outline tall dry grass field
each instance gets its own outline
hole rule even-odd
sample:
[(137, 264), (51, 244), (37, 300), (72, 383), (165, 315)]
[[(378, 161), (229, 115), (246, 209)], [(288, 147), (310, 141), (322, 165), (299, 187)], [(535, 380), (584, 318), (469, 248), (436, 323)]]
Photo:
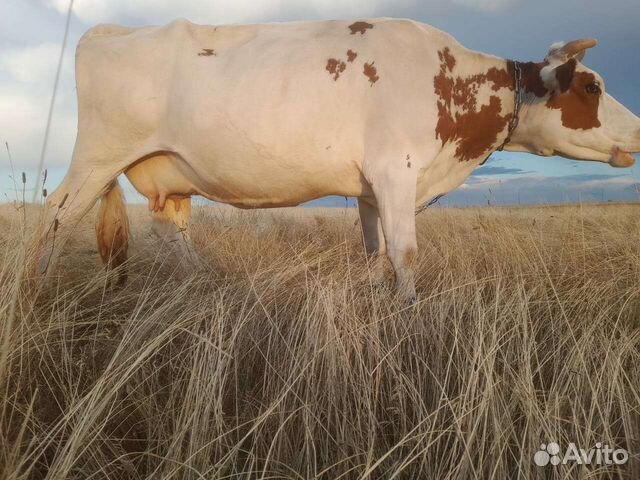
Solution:
[[(168, 258), (164, 247), (148, 235), (148, 216), (140, 207), (130, 207), (134, 235), (129, 280), (124, 289), (112, 287), (98, 260), (91, 217), (77, 231), (50, 283), (43, 285), (21, 275), (22, 266), (30, 262), (29, 231), (21, 223), (37, 212), (3, 207), (0, 217), (0, 313), (2, 320), (0, 380), (0, 477), (4, 479), (259, 479), (491, 479), (640, 478), (640, 208), (634, 205), (507, 209), (429, 210), (419, 217), (418, 305), (410, 308), (396, 301), (390, 288), (371, 285), (354, 210), (298, 210), (248, 212), (204, 206), (195, 212), (193, 235), (203, 266), (195, 270)], [(565, 465), (537, 467), (532, 459), (541, 444), (553, 441), (591, 449), (599, 442), (630, 451), (627, 465)]]

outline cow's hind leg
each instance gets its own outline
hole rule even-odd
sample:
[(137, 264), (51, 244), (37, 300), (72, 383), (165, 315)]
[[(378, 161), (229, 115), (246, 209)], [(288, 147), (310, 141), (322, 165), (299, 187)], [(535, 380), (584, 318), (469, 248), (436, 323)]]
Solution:
[(52, 270), (64, 245), (68, 240), (82, 218), (93, 207), (97, 200), (108, 191), (119, 172), (106, 169), (97, 169), (79, 168), (73, 162), (62, 183), (48, 198), (41, 227), (42, 233), (40, 238), (38, 270), (40, 274), (49, 274)]
[(191, 212), (191, 197), (184, 198), (171, 198), (167, 200), (162, 209), (153, 212), (152, 227), (152, 232), (169, 247), (172, 253), (176, 255), (181, 260), (185, 260), (190, 267), (198, 265), (198, 257), (194, 250), (191, 238), (190, 226)]
[(96, 235), (101, 258), (107, 270), (118, 267), (118, 285), (122, 285), (126, 281), (127, 275), (127, 268), (126, 264), (129, 239), (129, 223), (126, 211), (125, 201), (123, 192), (118, 182), (114, 180), (101, 200), (100, 207), (96, 223)]
[(363, 241), (370, 268), (371, 278), (374, 284), (382, 284), (384, 280), (384, 258), (386, 251), (386, 247), (381, 220), (379, 215), (377, 206), (361, 197), (358, 201), (359, 215), (362, 228)]

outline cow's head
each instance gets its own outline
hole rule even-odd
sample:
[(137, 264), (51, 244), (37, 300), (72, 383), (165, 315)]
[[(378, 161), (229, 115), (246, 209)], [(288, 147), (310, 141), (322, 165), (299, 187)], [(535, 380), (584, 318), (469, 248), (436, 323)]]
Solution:
[(615, 167), (628, 167), (634, 164), (632, 153), (640, 153), (640, 119), (605, 92), (605, 84), (601, 76), (581, 63), (587, 49), (596, 46), (597, 42), (590, 38), (552, 46), (543, 63), (520, 63), (521, 70), (522, 107), (520, 113), (520, 122), (506, 148), (512, 151), (525, 151), (545, 156), (558, 155), (573, 159), (605, 162)]

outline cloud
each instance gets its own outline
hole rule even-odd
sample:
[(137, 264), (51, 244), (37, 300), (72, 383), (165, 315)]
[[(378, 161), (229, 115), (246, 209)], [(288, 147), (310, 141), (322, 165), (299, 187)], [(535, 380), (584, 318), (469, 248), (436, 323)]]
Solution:
[[(173, 0), (157, 0), (153, 2), (146, 0), (76, 0), (74, 4), (74, 14), (84, 22), (88, 23), (121, 21), (125, 19), (137, 21), (163, 23), (175, 18), (187, 18), (198, 23), (222, 24), (223, 23), (280, 20), (295, 18), (334, 18), (354, 16), (374, 16), (387, 6), (397, 8), (414, 4), (416, 0), (310, 0), (306, 1), (284, 0), (236, 0), (232, 1), (188, 0), (177, 2)], [(69, 0), (48, 0), (51, 5), (62, 13), (68, 10)]]
[(632, 201), (640, 201), (640, 180), (631, 176), (585, 174), (559, 177), (548, 177), (542, 176), (505, 179), (497, 179), (489, 177), (484, 177), (465, 183), (457, 190), (447, 195), (439, 204), (445, 205), (459, 206), (485, 204), (489, 203), (494, 205), (535, 204), (549, 204), (573, 202)]
[[(48, 88), (37, 88), (33, 85), (25, 85), (15, 82), (4, 83), (0, 89), (0, 142), (9, 144), (16, 167), (22, 170), (27, 170), (37, 165), (40, 155), (51, 97), (52, 84), (50, 80), (46, 84)], [(74, 107), (75, 103), (71, 97), (72, 92), (61, 91), (56, 101), (56, 108), (53, 116), (46, 158), (47, 165), (64, 165), (69, 163), (75, 140), (77, 121)]]
[(485, 165), (476, 169), (471, 176), (484, 176), (501, 175), (524, 174), (529, 172), (519, 168), (504, 167), (498, 166), (489, 165)]
[[(74, 15), (85, 23), (128, 21), (148, 23), (164, 23), (176, 18), (187, 18), (197, 23), (221, 24), (225, 23), (248, 22), (281, 21), (295, 19), (318, 19), (387, 16), (394, 16), (394, 12), (405, 12), (411, 9), (426, 12), (441, 12), (449, 15), (452, 11), (463, 10), (499, 13), (519, 3), (519, 0), (430, 0), (424, 3), (417, 0), (237, 0), (230, 1), (214, 0), (156, 0), (152, 2), (148, 0), (74, 0)], [(60, 13), (66, 13), (69, 5), (69, 0), (39, 0), (53, 7)]]
[(492, 12), (496, 12), (501, 11), (515, 4), (517, 0), (452, 0), (452, 3), (482, 11)]
[[(60, 53), (60, 46), (53, 43), (3, 49), (0, 53), (0, 73), (4, 78), (0, 85), (0, 140), (9, 144), (17, 169), (28, 169), (36, 165), (39, 159), (58, 60)], [(47, 154), (47, 165), (68, 164), (75, 139), (76, 126), (75, 97), (73, 74), (73, 59), (70, 52), (66, 52), (61, 77), (61, 85), (56, 102)]]
[[(60, 54), (60, 45), (52, 43), (45, 43), (38, 45), (14, 48), (0, 50), (0, 72), (5, 72), (13, 81), (31, 84), (39, 84), (46, 83), (51, 85), (54, 78)], [(67, 52), (63, 61), (65, 80), (70, 80), (72, 76), (72, 56)]]
[[(36, 165), (39, 159), (50, 100), (50, 94), (35, 92), (14, 85), (0, 89), (0, 140), (9, 144), (17, 169), (28, 169)], [(68, 164), (70, 159), (76, 132), (76, 118), (75, 111), (65, 108), (60, 108), (55, 111), (52, 121), (52, 126), (46, 159), (48, 165), (56, 165)], [(60, 104), (66, 104), (71, 103), (60, 97)]]
[(566, 175), (562, 177), (562, 179), (570, 182), (574, 181), (583, 182), (598, 180), (604, 180), (624, 178), (630, 178), (626, 175), (614, 174), (598, 174), (586, 173), (584, 174)]

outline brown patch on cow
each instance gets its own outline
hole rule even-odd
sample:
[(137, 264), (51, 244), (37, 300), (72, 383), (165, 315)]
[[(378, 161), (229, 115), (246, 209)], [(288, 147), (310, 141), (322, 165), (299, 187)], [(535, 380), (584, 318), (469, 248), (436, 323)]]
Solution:
[(198, 53), (198, 56), (215, 56), (216, 54), (215, 50), (213, 49), (211, 49), (203, 48), (201, 52)]
[(368, 77), (371, 86), (378, 81), (380, 77), (377, 74), (377, 70), (375, 66), (374, 65), (375, 62), (370, 63), (372, 64), (366, 63), (365, 62), (364, 67), (363, 71), (364, 75)]
[(528, 62), (519, 64), (521, 71), (521, 81), (522, 89), (527, 93), (533, 94), (537, 97), (541, 98), (547, 95), (549, 92), (544, 83), (541, 76), (541, 69), (548, 65), (548, 62), (539, 63)]
[(546, 106), (549, 108), (561, 110), (561, 119), (564, 126), (571, 129), (588, 129), (600, 127), (601, 124), (598, 118), (599, 99), (599, 95), (588, 94), (584, 88), (591, 83), (596, 82), (596, 78), (592, 73), (586, 72), (575, 72), (569, 87), (564, 93), (554, 95), (547, 101)]
[(457, 142), (455, 156), (463, 162), (479, 158), (487, 154), (498, 141), (498, 135), (506, 129), (512, 114), (501, 115), (503, 101), (497, 96), (491, 96), (488, 104), (478, 108), (477, 96), (482, 85), (489, 83), (494, 92), (504, 88), (514, 91), (514, 62), (507, 62), (506, 68), (502, 69), (493, 67), (486, 72), (465, 77), (457, 77), (452, 74), (457, 61), (447, 47), (438, 53), (441, 64), (439, 73), (434, 79), (434, 90), (439, 99), (437, 103), (438, 113), (438, 122), (436, 128), (436, 137), (442, 141), (443, 145), (449, 142)]
[(349, 49), (347, 52), (347, 54), (348, 62), (352, 63), (355, 59), (357, 57), (357, 53)]
[(450, 48), (446, 47), (442, 50), (438, 51), (438, 55), (441, 62), (441, 69), (443, 63), (448, 71), (452, 71), (455, 66), (456, 62), (455, 58), (451, 54), (449, 49)]
[(411, 163), (409, 160), (407, 163), (407, 168), (411, 168)]
[(489, 69), (486, 75), (486, 81), (493, 83), (492, 90), (497, 92), (502, 88), (506, 88), (512, 91), (515, 91), (514, 76), (514, 68), (512, 62), (508, 62), (507, 69), (498, 69), (494, 67)]
[(358, 21), (348, 26), (351, 31), (351, 35), (353, 35), (359, 33), (362, 35), (364, 35), (367, 29), (373, 29), (373, 25), (369, 23), (362, 21)]
[(337, 81), (340, 75), (346, 68), (346, 64), (342, 61), (334, 58), (330, 58), (327, 62), (326, 69), (333, 77), (334, 81)]

